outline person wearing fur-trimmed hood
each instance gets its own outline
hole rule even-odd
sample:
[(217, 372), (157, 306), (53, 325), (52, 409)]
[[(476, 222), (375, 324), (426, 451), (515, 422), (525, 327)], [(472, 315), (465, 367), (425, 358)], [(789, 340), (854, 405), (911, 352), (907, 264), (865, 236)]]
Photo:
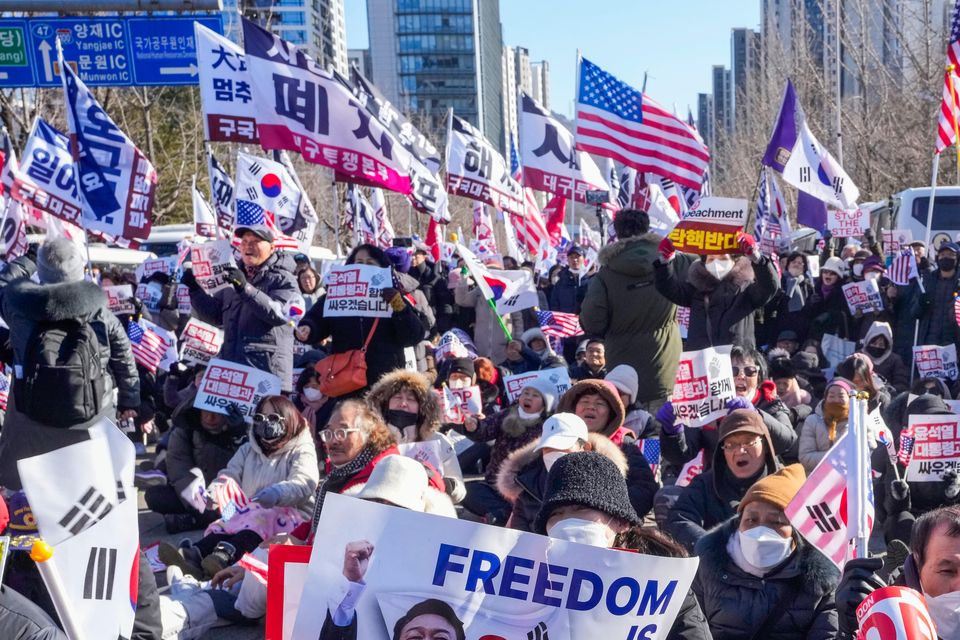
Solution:
[(423, 374), (404, 370), (396, 370), (384, 376), (371, 389), (366, 398), (367, 403), (382, 416), (388, 428), (400, 444), (419, 442), (437, 442), (440, 459), (446, 492), (455, 503), (461, 502), (467, 493), (462, 473), (453, 444), (446, 436), (439, 431), (441, 424), (441, 412), (437, 395), (431, 388), (430, 383)]

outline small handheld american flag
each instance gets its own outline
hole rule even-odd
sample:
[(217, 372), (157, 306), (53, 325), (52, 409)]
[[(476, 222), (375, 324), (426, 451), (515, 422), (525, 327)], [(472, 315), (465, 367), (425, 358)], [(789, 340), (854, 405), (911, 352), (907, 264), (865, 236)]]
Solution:
[(911, 249), (907, 248), (900, 251), (893, 259), (889, 272), (889, 276), (892, 282), (898, 285), (903, 286), (908, 285), (911, 279), (919, 277), (915, 255)]
[(655, 476), (656, 476), (661, 460), (661, 447), (659, 439), (655, 438), (649, 438), (638, 441), (638, 445), (641, 449), (646, 460)]
[(537, 315), (538, 321), (545, 335), (561, 338), (580, 336), (584, 333), (580, 325), (578, 314), (570, 313), (538, 310)]
[(137, 322), (128, 322), (127, 327), (127, 332), (135, 362), (145, 368), (152, 373), (156, 373), (158, 367), (164, 356), (167, 346), (163, 339), (150, 329), (145, 329)]
[(908, 426), (900, 433), (900, 446), (898, 456), (900, 463), (905, 466), (908, 466), (911, 458), (915, 440), (914, 434)]

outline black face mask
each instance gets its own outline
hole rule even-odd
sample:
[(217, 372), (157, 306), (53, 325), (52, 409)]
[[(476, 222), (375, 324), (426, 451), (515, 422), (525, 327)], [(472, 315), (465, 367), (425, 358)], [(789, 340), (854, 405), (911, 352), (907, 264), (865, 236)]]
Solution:
[(261, 414), (254, 415), (253, 430), (253, 435), (260, 441), (271, 442), (283, 437), (286, 433), (286, 426), (284, 420), (279, 415), (273, 415), (265, 416)]
[(417, 413), (413, 413), (405, 411), (388, 409), (385, 416), (387, 423), (399, 429), (403, 429), (407, 427), (416, 425), (419, 417)]
[(885, 347), (870, 346), (866, 346), (865, 350), (867, 354), (874, 358), (881, 357), (888, 351)]
[(956, 268), (957, 264), (957, 260), (954, 258), (945, 258), (938, 258), (938, 265), (941, 271), (947, 272), (951, 272)]

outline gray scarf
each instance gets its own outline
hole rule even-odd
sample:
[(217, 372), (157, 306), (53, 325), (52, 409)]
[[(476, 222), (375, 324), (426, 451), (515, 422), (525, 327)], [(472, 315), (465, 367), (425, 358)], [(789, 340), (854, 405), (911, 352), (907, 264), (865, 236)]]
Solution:
[(371, 447), (367, 444), (353, 460), (340, 467), (334, 468), (323, 482), (317, 486), (315, 495), (316, 501), (311, 523), (310, 536), (314, 536), (319, 521), (325, 496), (328, 491), (339, 493), (351, 478), (369, 464), (376, 455)]
[(802, 310), (805, 304), (805, 297), (802, 289), (800, 285), (804, 280), (804, 275), (796, 276), (788, 273), (784, 275), (785, 284), (784, 288), (785, 294), (789, 297), (788, 308), (788, 312), (797, 312)]

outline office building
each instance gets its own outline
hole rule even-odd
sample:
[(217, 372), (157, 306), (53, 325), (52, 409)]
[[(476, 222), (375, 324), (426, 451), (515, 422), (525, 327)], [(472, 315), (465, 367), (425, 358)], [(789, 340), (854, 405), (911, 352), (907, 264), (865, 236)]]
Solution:
[(713, 98), (712, 94), (703, 93), (699, 93), (697, 107), (697, 127), (698, 131), (708, 147), (713, 148), (714, 144), (714, 111)]
[(760, 85), (761, 57), (761, 36), (759, 32), (744, 28), (733, 28), (731, 34), (731, 68), (733, 109), (732, 114), (734, 128), (741, 130), (747, 130), (752, 124), (754, 119), (750, 117), (750, 103), (757, 104), (760, 98), (758, 94)]
[[(321, 65), (344, 74), (348, 72), (346, 37), (343, 0), (248, 0), (242, 3), (244, 16), (267, 28), (282, 38), (304, 48)], [(229, 15), (230, 10), (236, 11), (237, 0), (228, 0), (225, 4), (225, 31), (232, 40), (239, 25), (235, 14)]]
[(733, 130), (733, 103), (731, 71), (722, 65), (714, 65), (712, 69), (713, 119), (713, 135), (715, 142), (721, 140), (723, 136), (731, 134)]
[(348, 49), (348, 64), (351, 68), (356, 66), (364, 77), (370, 79), (372, 75), (371, 62), (369, 53), (369, 49)]
[(531, 63), (531, 84), (533, 97), (546, 108), (550, 110), (550, 94), (549, 63), (545, 60), (539, 62)]

